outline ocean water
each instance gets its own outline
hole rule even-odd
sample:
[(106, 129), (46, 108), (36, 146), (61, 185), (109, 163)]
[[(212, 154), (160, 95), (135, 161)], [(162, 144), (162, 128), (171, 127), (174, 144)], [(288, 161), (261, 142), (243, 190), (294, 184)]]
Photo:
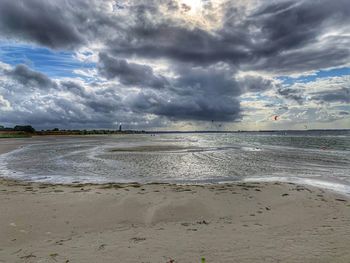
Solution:
[(90, 182), (94, 183), (117, 182), (139, 182), (196, 183), (194, 184), (233, 182), (240, 181), (282, 181), (313, 185), (331, 189), (345, 193), (350, 193), (350, 131), (305, 131), (303, 132), (264, 132), (204, 134), (193, 133), (183, 134), (158, 134), (98, 136), (90, 137), (41, 138), (33, 140), (32, 144), (6, 154), (0, 155), (0, 176), (24, 180), (55, 183)]

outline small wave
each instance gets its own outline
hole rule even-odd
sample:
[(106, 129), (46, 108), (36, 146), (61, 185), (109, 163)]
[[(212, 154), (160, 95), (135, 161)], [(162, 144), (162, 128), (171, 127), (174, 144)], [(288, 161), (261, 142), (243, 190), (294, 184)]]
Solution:
[(321, 188), (348, 195), (350, 195), (350, 185), (347, 181), (339, 182), (336, 180), (331, 180), (316, 178), (308, 178), (289, 176), (291, 177), (282, 176), (284, 177), (274, 176), (270, 176), (268, 177), (251, 177), (245, 178), (241, 181), (248, 182), (278, 182), (293, 183), (301, 185), (307, 185), (315, 187)]

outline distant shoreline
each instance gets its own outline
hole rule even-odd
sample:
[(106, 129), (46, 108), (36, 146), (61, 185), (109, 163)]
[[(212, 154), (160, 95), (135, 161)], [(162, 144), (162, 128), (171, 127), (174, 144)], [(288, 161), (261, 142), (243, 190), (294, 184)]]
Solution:
[(334, 131), (345, 132), (349, 132), (350, 134), (350, 129), (309, 129), (305, 130), (247, 130), (227, 131), (220, 131), (216, 130), (214, 131), (206, 130), (200, 131), (202, 130), (196, 131), (147, 131), (144, 133), (160, 133), (158, 134), (165, 133), (214, 133), (270, 133), (289, 132), (330, 132)]
[(13, 131), (0, 131), (0, 139), (5, 138), (23, 138), (37, 136), (75, 136), (98, 135), (118, 135), (141, 134), (226, 134), (249, 133), (284, 133), (282, 134), (291, 133), (324, 132), (342, 132), (346, 134), (350, 134), (350, 129), (308, 129), (306, 130), (249, 130), (227, 131), (212, 130), (176, 131), (148, 131), (128, 130), (124, 131), (104, 130), (70, 130), (48, 131), (37, 131), (33, 132)]

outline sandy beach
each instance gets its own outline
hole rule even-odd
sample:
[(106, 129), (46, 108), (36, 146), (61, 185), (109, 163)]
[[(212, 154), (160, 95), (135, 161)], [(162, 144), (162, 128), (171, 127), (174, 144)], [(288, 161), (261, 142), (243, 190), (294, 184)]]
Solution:
[(125, 0), (0, 0), (0, 263), (350, 263), (350, 0)]
[[(211, 185), (129, 184), (112, 184), (94, 185), (90, 184), (56, 185), (22, 182), (0, 179), (0, 262), (153, 262), (200, 262), (203, 256), (207, 262), (350, 262), (350, 200), (342, 195), (316, 188), (292, 184), (272, 183), (247, 183)], [(0, 146), (2, 153), (20, 146), (21, 142), (8, 140)]]
[(172, 258), (176, 262), (200, 262), (200, 257), (205, 257), (207, 262), (348, 262), (350, 257), (349, 247), (350, 243), (350, 204), (346, 198), (317, 189), (289, 184), (272, 183), (202, 186), (154, 185), (120, 185), (119, 184), (60, 186), (3, 181), (0, 186), (0, 226), (0, 262), (169, 262)]

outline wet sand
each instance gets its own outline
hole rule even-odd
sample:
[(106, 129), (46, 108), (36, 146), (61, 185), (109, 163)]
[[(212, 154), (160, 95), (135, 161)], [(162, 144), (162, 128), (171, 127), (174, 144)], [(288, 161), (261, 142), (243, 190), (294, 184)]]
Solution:
[(155, 145), (150, 145), (148, 146), (143, 146), (131, 147), (127, 147), (111, 149), (112, 152), (157, 152), (172, 151), (176, 151), (193, 150), (197, 148), (193, 147), (185, 147), (173, 145), (161, 145), (153, 146)]
[(24, 138), (18, 139), (10, 139), (0, 138), (0, 154), (3, 154), (21, 147), (21, 146), (26, 144), (30, 144), (32, 140), (31, 138), (27, 138), (23, 139)]
[[(253, 183), (198, 186), (194, 185), (184, 186), (164, 184), (148, 184), (60, 185), (29, 183), (0, 179), (0, 262), (135, 262), (201, 262), (202, 256), (209, 262), (350, 262), (350, 200), (344, 196), (317, 188), (278, 183)], [(3, 152), (10, 148), (20, 146), (15, 143), (10, 146), (0, 146)]]

